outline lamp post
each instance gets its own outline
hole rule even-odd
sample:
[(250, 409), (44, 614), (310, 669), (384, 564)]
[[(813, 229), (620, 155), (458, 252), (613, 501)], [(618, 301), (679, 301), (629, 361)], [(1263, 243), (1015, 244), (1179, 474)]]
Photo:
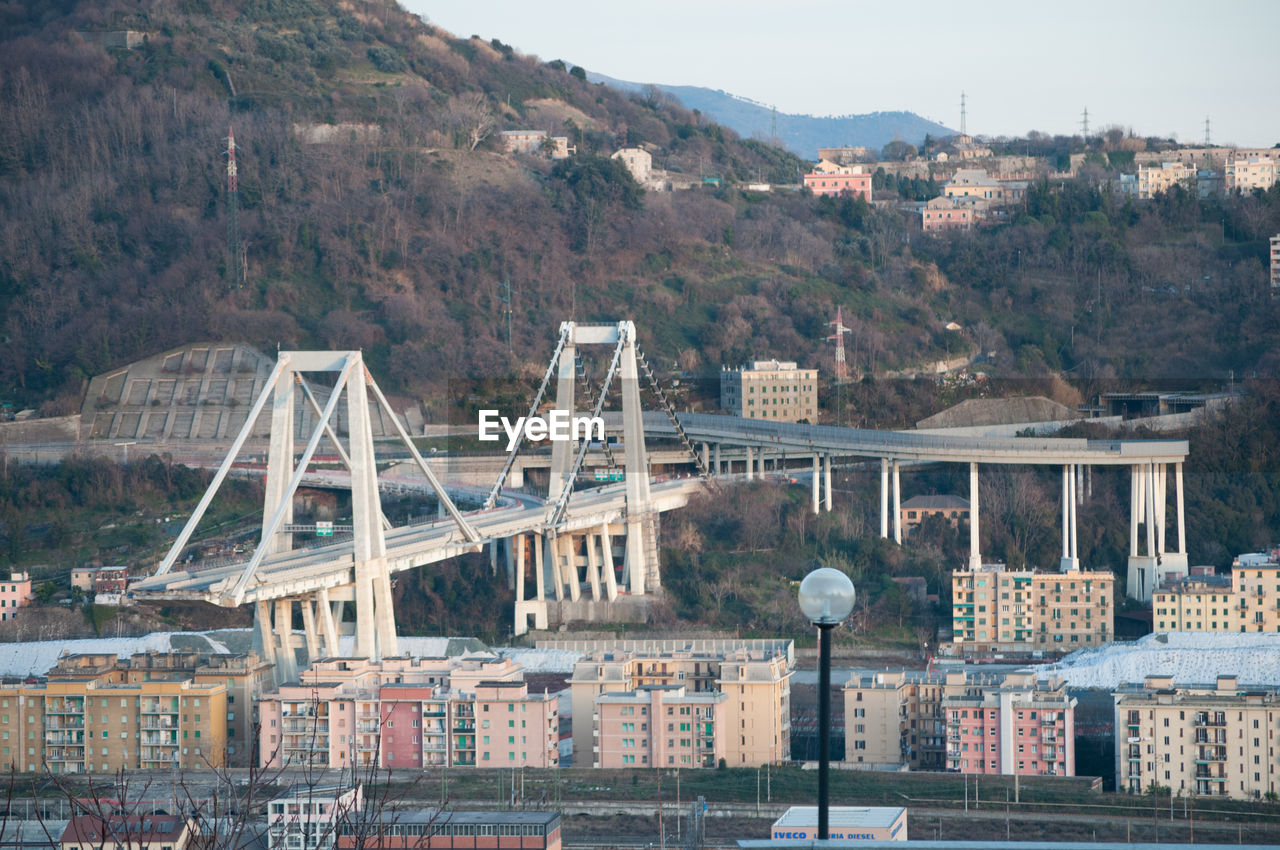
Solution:
[(829, 839), (830, 691), (830, 630), (844, 620), (852, 610), (855, 598), (855, 590), (849, 577), (839, 570), (823, 567), (811, 571), (801, 583), (799, 590), (799, 605), (804, 615), (818, 627), (820, 652), (819, 669), (819, 747), (818, 840)]

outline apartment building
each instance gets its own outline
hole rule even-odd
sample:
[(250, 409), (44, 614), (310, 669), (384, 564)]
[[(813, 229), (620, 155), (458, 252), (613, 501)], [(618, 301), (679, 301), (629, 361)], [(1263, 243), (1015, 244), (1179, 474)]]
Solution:
[(947, 732), (947, 771), (982, 774), (1055, 775), (1075, 776), (1074, 729), (1075, 700), (1067, 695), (1065, 680), (1039, 683), (1034, 673), (991, 674), (959, 672), (947, 674), (943, 703)]
[(17, 609), (27, 606), (33, 598), (30, 576), (26, 571), (10, 572), (9, 582), (0, 581), (0, 621), (6, 621), (17, 617)]
[(1277, 791), (1280, 760), (1275, 754), (1274, 737), (1280, 725), (1280, 689), (1269, 687), (1242, 687), (1235, 676), (1219, 676), (1214, 684), (1175, 686), (1172, 676), (1148, 676), (1142, 685), (1125, 685), (1115, 691), (1115, 750), (1117, 787), (1139, 795), (1157, 784), (1171, 789), (1174, 795), (1223, 796), (1253, 800)]
[(1068, 651), (1109, 642), (1114, 636), (1114, 575), (1108, 571), (1043, 572), (1032, 570), (1006, 570), (1003, 564), (986, 564), (976, 570), (959, 570), (952, 573), (953, 641), (957, 646), (978, 651)]
[[(760, 642), (754, 648), (700, 647), (693, 643), (677, 648), (663, 648), (656, 642), (638, 642), (628, 649), (594, 651), (576, 664), (570, 683), (573, 710), (573, 734), (575, 762), (583, 765), (597, 761), (593, 756), (601, 735), (599, 723), (610, 714), (599, 709), (600, 699), (612, 694), (633, 694), (629, 699), (650, 699), (646, 687), (682, 688), (689, 699), (699, 694), (723, 694), (723, 705), (718, 698), (711, 703), (717, 718), (724, 714), (723, 757), (730, 766), (756, 766), (790, 759), (790, 707), (791, 645), (790, 641)], [(666, 730), (649, 729), (655, 734)]]
[(993, 205), (1002, 206), (1021, 202), (1025, 197), (1027, 182), (1002, 180), (990, 177), (985, 169), (959, 169), (943, 187), (943, 196), (949, 198), (971, 198), (984, 200)]
[(1270, 237), (1270, 280), (1272, 297), (1280, 297), (1280, 234)]
[(1280, 170), (1280, 162), (1270, 157), (1251, 156), (1236, 154), (1229, 158), (1224, 169), (1224, 187), (1227, 192), (1249, 193), (1255, 190), (1266, 191), (1277, 182), (1277, 175)]
[(978, 212), (977, 204), (964, 200), (958, 200), (952, 197), (940, 196), (930, 200), (921, 208), (922, 228), (925, 232), (939, 232), (953, 230), (967, 231), (972, 229)]
[(632, 691), (606, 693), (596, 698), (594, 708), (592, 766), (603, 768), (638, 767), (714, 767), (728, 758), (727, 738), (730, 733), (727, 718), (728, 695), (718, 691), (689, 692), (684, 685), (643, 685)]
[(226, 766), (227, 726), (227, 686), (220, 681), (196, 681), (185, 662), (186, 656), (144, 670), (140, 665), (156, 657), (147, 654), (124, 661), (109, 653), (64, 656), (43, 680), (0, 684), (0, 765), (17, 772), (48, 771), (55, 774), (114, 773), (122, 769), (195, 769)]
[(854, 197), (860, 197), (869, 204), (872, 200), (872, 174), (868, 169), (860, 165), (840, 165), (823, 161), (814, 172), (804, 174), (802, 180), (803, 186), (817, 196), (826, 195), (837, 196), (846, 193)]
[(1136, 191), (1139, 199), (1148, 200), (1180, 184), (1194, 191), (1197, 172), (1196, 167), (1176, 162), (1163, 162), (1158, 165), (1139, 166)]
[(1238, 612), (1231, 579), (1226, 576), (1217, 576), (1205, 568), (1193, 567), (1190, 576), (1162, 584), (1152, 594), (1153, 630), (1158, 631), (1190, 631), (1224, 633), (1237, 631)]
[(289, 683), (263, 695), (259, 703), (260, 730), (259, 761), (262, 766), (304, 765), (340, 767), (424, 768), (434, 766), (510, 766), (553, 767), (559, 764), (558, 709), (555, 696), (529, 693), (519, 665), (502, 657), (454, 659), (322, 659), (302, 674), (300, 683)]
[(968, 521), (970, 513), (970, 504), (968, 500), (958, 496), (942, 494), (944, 495), (924, 495), (914, 496), (902, 503), (900, 507), (901, 526), (908, 533), (919, 527), (928, 517), (938, 516), (948, 521), (952, 527), (959, 527), (960, 521)]
[(946, 746), (943, 699), (945, 676), (941, 671), (903, 671), (855, 673), (843, 689), (846, 729), (846, 762), (855, 766), (870, 768), (907, 768), (913, 770), (944, 770)]
[(738, 417), (794, 422), (803, 420), (817, 424), (817, 369), (800, 369), (795, 361), (775, 360), (756, 360), (739, 368), (723, 368), (720, 376), (721, 408)]

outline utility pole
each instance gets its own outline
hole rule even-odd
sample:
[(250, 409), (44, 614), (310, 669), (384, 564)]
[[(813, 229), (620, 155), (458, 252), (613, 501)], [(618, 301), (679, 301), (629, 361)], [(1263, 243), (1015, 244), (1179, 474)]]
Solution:
[(1089, 133), (1088, 111), (1087, 106), (1083, 108), (1082, 117), (1082, 137), (1087, 140)]
[(508, 275), (500, 285), (504, 291), (499, 298), (504, 307), (507, 335), (507, 341), (509, 353), (512, 353), (512, 306), (511, 283)]
[(967, 135), (966, 112), (966, 94), (962, 89), (960, 105), (960, 131), (961, 135)]
[(1205, 130), (1204, 139), (1204, 147), (1211, 147), (1210, 117), (1206, 115), (1204, 126)]

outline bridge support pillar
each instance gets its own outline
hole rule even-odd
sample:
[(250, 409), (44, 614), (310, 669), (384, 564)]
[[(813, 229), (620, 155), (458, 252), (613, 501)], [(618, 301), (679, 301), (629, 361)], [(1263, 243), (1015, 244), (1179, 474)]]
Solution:
[(1060, 563), (1060, 571), (1064, 572), (1079, 569), (1076, 529), (1076, 481), (1075, 466), (1067, 463), (1063, 466), (1062, 479), (1062, 555)]
[(274, 630), (279, 649), (276, 660), (277, 669), (282, 677), (282, 681), (293, 681), (297, 679), (297, 670), (296, 655), (293, 644), (292, 615), (292, 599), (279, 599), (275, 601), (274, 624)]
[(830, 455), (823, 455), (824, 498), (825, 508), (830, 513), (833, 509), (832, 472)]
[(320, 657), (319, 640), (316, 624), (314, 601), (310, 598), (305, 598), (300, 601), (302, 612), (305, 642), (309, 667)]
[(893, 459), (892, 464), (893, 513), (894, 538), (896, 543), (902, 545), (901, 509), (900, 465), (898, 459)]
[(544, 572), (544, 556), (545, 542), (542, 535), (534, 535), (531, 541), (534, 559), (534, 569), (536, 588), (536, 600), (546, 600), (546, 578)]
[(812, 507), (812, 511), (816, 516), (820, 511), (820, 458), (818, 454), (814, 454), (812, 458), (811, 495)]
[(328, 588), (321, 588), (317, 593), (316, 601), (320, 620), (320, 629), (324, 644), (324, 654), (328, 656), (337, 656), (341, 654), (338, 633), (336, 625), (334, 607), (342, 604), (331, 602)]
[(592, 600), (601, 600), (600, 573), (599, 560), (596, 553), (597, 543), (594, 534), (589, 531), (584, 534), (586, 580)]
[[(504, 547), (505, 561), (508, 583), (508, 589), (515, 590), (517, 581), (516, 576), (516, 565), (514, 549), (515, 542), (519, 535), (506, 538)], [(523, 578), (521, 574), (521, 589)]]
[(701, 453), (703, 465), (703, 468), (709, 471), (711, 469), (710, 458), (710, 445), (705, 441), (701, 443)]
[(563, 577), (568, 581), (570, 600), (577, 602), (581, 596), (581, 582), (577, 560), (577, 548), (576, 541), (571, 533), (560, 536), (560, 552), (562, 560)]
[[(529, 627), (529, 616), (533, 616), (535, 629), (546, 629), (548, 623), (547, 604), (544, 597), (541, 574), (542, 566), (542, 544), (537, 535), (518, 534), (513, 537), (515, 596), (513, 634), (517, 636), (527, 634)], [(536, 599), (525, 599), (526, 585), (526, 573), (531, 570), (536, 577), (537, 595)]]
[(721, 459), (721, 447), (719, 443), (715, 443), (713, 451), (714, 455), (714, 474), (718, 477), (723, 475)]
[(754, 452), (752, 446), (748, 446), (744, 448), (746, 453), (745, 472), (745, 477), (747, 481), (752, 481), (754, 473)]
[(977, 462), (970, 462), (970, 543), (969, 570), (979, 569), (983, 563), (980, 552), (980, 521), (979, 498), (979, 466)]
[(880, 535), (883, 539), (888, 537), (888, 509), (889, 489), (888, 459), (882, 457), (881, 462), (880, 529)]
[(612, 602), (617, 599), (618, 591), (613, 558), (612, 543), (608, 524), (601, 524), (600, 531), (601, 560), (607, 599)]
[(255, 605), (254, 649), (258, 652), (263, 661), (272, 665), (272, 674), (273, 684), (280, 685), (284, 680), (281, 676), (276, 660), (275, 634), (272, 628), (271, 607), (269, 602), (259, 600)]

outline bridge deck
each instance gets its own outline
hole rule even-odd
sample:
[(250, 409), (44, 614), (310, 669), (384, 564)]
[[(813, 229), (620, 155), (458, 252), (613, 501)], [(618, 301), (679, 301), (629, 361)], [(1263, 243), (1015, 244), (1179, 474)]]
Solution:
[[(386, 558), (391, 572), (406, 570), (473, 551), (490, 540), (541, 529), (549, 519), (551, 505), (539, 502), (470, 513), (465, 516), (482, 537), (480, 544), (467, 541), (450, 518), (424, 524), (394, 528), (386, 532)], [(354, 583), (354, 563), (350, 542), (344, 541), (268, 556), (259, 567), (244, 599), (245, 603), (296, 596)], [(247, 565), (248, 560), (189, 570), (175, 569), (167, 574), (143, 579), (130, 590), (141, 599), (200, 601), (231, 605), (229, 594)], [(576, 493), (558, 529), (565, 532), (585, 530), (622, 519), (625, 508), (625, 484), (613, 484)], [(651, 484), (651, 500), (654, 511), (665, 511), (684, 505), (691, 494), (703, 488), (699, 479), (678, 479)]]
[[(952, 436), (901, 431), (884, 431), (756, 420), (722, 415), (680, 413), (678, 419), (691, 440), (843, 456), (879, 457), (925, 461), (1042, 465), (1077, 464), (1106, 465), (1128, 465), (1146, 462), (1169, 463), (1183, 462), (1190, 451), (1186, 440), (1101, 440), (1037, 437), (1023, 438)], [(676, 431), (664, 414), (645, 412), (644, 427), (646, 434), (674, 436)], [(605, 415), (606, 427), (611, 430), (621, 425), (619, 416)]]

